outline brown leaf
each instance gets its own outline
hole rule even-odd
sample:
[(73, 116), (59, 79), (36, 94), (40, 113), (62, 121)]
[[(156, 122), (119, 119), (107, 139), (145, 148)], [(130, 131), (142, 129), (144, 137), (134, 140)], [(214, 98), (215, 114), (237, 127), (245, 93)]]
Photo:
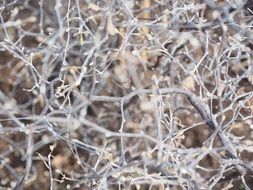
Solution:
[(118, 30), (114, 25), (112, 20), (112, 16), (110, 13), (108, 16), (107, 29), (108, 33), (112, 35), (114, 35), (120, 32)]
[(93, 3), (89, 3), (88, 8), (89, 9), (91, 9), (95, 11), (99, 11), (100, 9), (97, 5)]
[(190, 76), (186, 77), (182, 82), (182, 86), (186, 89), (191, 91), (195, 91), (195, 83), (194, 79)]

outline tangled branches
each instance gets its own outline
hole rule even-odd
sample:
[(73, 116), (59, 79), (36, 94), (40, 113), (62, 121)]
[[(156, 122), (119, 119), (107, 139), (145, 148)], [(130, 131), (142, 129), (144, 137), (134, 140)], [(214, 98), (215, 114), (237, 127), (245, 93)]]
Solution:
[(253, 86), (253, 64), (252, 1), (173, 0), (108, 0), (104, 1), (58, 0), (5, 0), (0, 2), (0, 168), (0, 189), (176, 189), (252, 189), (252, 164)]

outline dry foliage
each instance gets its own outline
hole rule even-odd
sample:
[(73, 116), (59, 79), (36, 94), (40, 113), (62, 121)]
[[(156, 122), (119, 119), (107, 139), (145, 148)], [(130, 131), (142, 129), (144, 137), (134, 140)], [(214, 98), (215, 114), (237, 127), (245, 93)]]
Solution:
[(0, 189), (136, 189), (180, 189), (253, 189), (253, 30), (253, 1), (223, 0), (87, 0), (1, 0), (0, 5)]

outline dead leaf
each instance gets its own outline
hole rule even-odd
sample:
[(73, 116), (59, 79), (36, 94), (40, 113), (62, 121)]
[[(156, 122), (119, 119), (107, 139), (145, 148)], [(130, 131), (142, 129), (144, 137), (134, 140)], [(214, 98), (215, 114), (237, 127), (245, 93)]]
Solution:
[(153, 110), (154, 109), (153, 105), (151, 101), (143, 101), (142, 103), (141, 101), (140, 108), (141, 110), (145, 112), (149, 112)]
[(190, 76), (186, 77), (182, 82), (182, 86), (188, 90), (193, 91), (195, 91), (195, 83), (194, 79)]
[(114, 35), (120, 32), (118, 30), (114, 25), (112, 19), (112, 15), (110, 14), (108, 15), (107, 30), (110, 35)]
[(240, 122), (233, 124), (231, 127), (231, 128), (238, 129), (242, 128), (244, 124), (241, 122)]
[(56, 155), (52, 161), (52, 166), (56, 168), (60, 168), (64, 165), (68, 164), (68, 157), (67, 156), (57, 155)]
[(89, 3), (88, 8), (89, 9), (91, 9), (95, 11), (99, 11), (100, 9), (97, 5), (93, 3)]

